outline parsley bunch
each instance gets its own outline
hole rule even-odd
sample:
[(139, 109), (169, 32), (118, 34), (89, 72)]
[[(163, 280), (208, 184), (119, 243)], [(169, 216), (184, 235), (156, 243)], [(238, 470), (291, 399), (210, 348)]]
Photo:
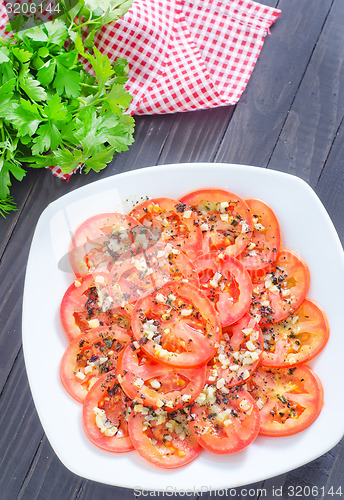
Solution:
[[(129, 145), (133, 143), (134, 120), (126, 112), (132, 98), (124, 88), (128, 70), (126, 61), (118, 58), (114, 64), (93, 45), (94, 35), (102, 25), (119, 19), (129, 8), (133, 0), (78, 0), (76, 5), (70, 0), (59, 0), (63, 14), (57, 19), (30, 29), (16, 32), (9, 38), (0, 38), (0, 214), (4, 216), (16, 207), (10, 192), (12, 177), (20, 181), (25, 177), (27, 167), (40, 168), (53, 165), (59, 166), (64, 173), (70, 173), (80, 165), (85, 173), (93, 170), (97, 172), (105, 168), (116, 152), (127, 150)], [(83, 62), (89, 62), (90, 72), (85, 70)]]

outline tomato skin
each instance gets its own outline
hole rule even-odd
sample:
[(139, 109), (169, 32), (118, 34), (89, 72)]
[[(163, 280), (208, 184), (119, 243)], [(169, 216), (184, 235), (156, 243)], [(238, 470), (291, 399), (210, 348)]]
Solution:
[[(206, 254), (213, 251), (220, 252), (225, 252), (227, 255), (235, 257), (242, 252), (251, 238), (252, 228), (252, 218), (248, 207), (244, 200), (235, 194), (225, 190), (213, 188), (205, 188), (196, 190), (186, 194), (180, 198), (180, 202), (191, 208), (196, 215), (199, 227), (203, 228), (203, 242), (202, 253)], [(224, 208), (219, 208), (221, 203), (228, 203), (228, 206)], [(222, 219), (227, 215), (229, 216), (228, 221)], [(242, 224), (245, 220), (245, 230), (244, 232)], [(208, 229), (204, 225), (208, 225)]]
[(257, 322), (247, 312), (238, 322), (224, 329), (217, 353), (208, 365), (208, 383), (212, 383), (214, 375), (216, 380), (223, 380), (227, 388), (237, 385), (243, 384), (246, 380), (256, 369), (262, 357), (263, 351), (263, 337), (262, 332)]
[[(214, 404), (209, 404), (201, 405), (195, 402), (190, 409), (190, 414), (193, 418), (190, 421), (190, 427), (196, 439), (203, 448), (215, 454), (227, 454), (239, 452), (253, 442), (257, 436), (260, 428), (259, 411), (251, 395), (246, 391), (240, 388), (236, 388), (227, 394), (223, 394), (220, 389), (216, 391)], [(219, 410), (218, 414), (214, 409)]]
[(238, 257), (246, 269), (252, 271), (263, 269), (271, 265), (276, 261), (281, 245), (281, 233), (278, 221), (273, 211), (267, 204), (260, 200), (251, 198), (245, 198), (244, 200), (247, 204), (251, 213), (253, 221), (253, 230), (250, 243)]
[[(97, 328), (84, 332), (73, 340), (71, 342), (67, 348), (61, 360), (60, 367), (60, 376), (62, 384), (70, 395), (79, 402), (83, 402), (91, 386), (99, 377), (102, 373), (110, 371), (116, 368), (118, 356), (125, 345), (131, 341), (131, 337), (127, 333), (123, 332), (119, 329), (112, 331), (102, 327)], [(79, 376), (75, 375), (80, 372)], [(88, 367), (92, 367), (91, 371)]]
[[(221, 259), (218, 258), (216, 253), (213, 253), (201, 256), (194, 262), (200, 279), (200, 288), (211, 301), (219, 315), (221, 326), (225, 327), (234, 323), (240, 319), (248, 310), (251, 304), (252, 286), (251, 278), (245, 268), (236, 258), (225, 256)], [(215, 279), (219, 272), (220, 274), (219, 280)], [(222, 284), (224, 288), (221, 290)]]
[[(186, 465), (195, 459), (201, 453), (202, 448), (197, 442), (191, 433), (185, 417), (178, 413), (178, 421), (183, 427), (184, 439), (180, 439), (180, 435), (166, 426), (166, 422), (171, 422), (175, 420), (171, 414), (166, 414), (165, 421), (159, 424), (155, 419), (151, 422), (147, 422), (147, 415), (140, 412), (136, 412), (134, 406), (134, 411), (131, 412), (129, 419), (129, 434), (133, 444), (138, 453), (151, 464), (164, 469), (175, 469)], [(173, 438), (168, 441), (162, 436), (169, 436)]]
[(91, 329), (89, 321), (97, 319), (102, 326), (115, 326), (116, 324), (123, 324), (123, 327), (130, 331), (130, 317), (128, 312), (122, 308), (112, 308), (112, 303), (107, 307), (101, 308), (98, 303), (101, 294), (103, 301), (110, 294), (107, 287), (108, 273), (94, 273), (77, 279), (69, 286), (65, 293), (61, 302), (60, 311), (60, 318), (63, 327), (69, 340), (72, 340), (85, 331)]
[(312, 424), (320, 414), (323, 404), (323, 388), (319, 377), (306, 365), (302, 364), (288, 369), (259, 366), (247, 383), (248, 389), (260, 408), (260, 434), (267, 436), (285, 436), (295, 434), (304, 430)]
[(293, 366), (298, 365), (309, 361), (319, 354), (326, 345), (329, 338), (329, 325), (324, 311), (320, 306), (310, 299), (306, 298), (295, 312), (285, 320), (268, 326), (263, 329), (266, 340), (261, 362), (262, 366), (280, 367)]
[(174, 247), (181, 250), (192, 260), (198, 256), (201, 250), (202, 238), (201, 230), (195, 223), (195, 217), (192, 213), (187, 218), (183, 216), (184, 210), (180, 203), (176, 200), (168, 198), (156, 198), (145, 201), (138, 205), (130, 212), (130, 216), (135, 218), (144, 226), (160, 230), (162, 239), (165, 243), (169, 243)]
[[(127, 215), (116, 213), (103, 213), (91, 217), (82, 223), (75, 231), (73, 235), (69, 251), (69, 257), (71, 265), (76, 277), (86, 276), (89, 272), (100, 271), (107, 271), (109, 267), (113, 264), (115, 258), (125, 258), (133, 253), (133, 235), (132, 233), (139, 224), (135, 219)], [(117, 253), (110, 250), (111, 246), (112, 236), (119, 234), (123, 227), (126, 237), (121, 240), (121, 248)], [(88, 246), (92, 246), (90, 251)]]
[(303, 259), (294, 251), (283, 249), (280, 253), (274, 266), (258, 278), (253, 278), (253, 298), (250, 311), (252, 315), (256, 316), (258, 314), (260, 318), (260, 325), (263, 326), (283, 320), (295, 311), (301, 304), (305, 298), (308, 292), (310, 283), (310, 273), (307, 265)]
[[(132, 330), (135, 338), (141, 346), (143, 351), (150, 357), (160, 363), (180, 368), (187, 368), (200, 366), (205, 364), (214, 356), (216, 349), (216, 344), (219, 340), (221, 333), (221, 326), (214, 307), (204, 294), (196, 287), (188, 283), (171, 282), (167, 283), (151, 295), (143, 298), (136, 303), (132, 316)], [(160, 302), (159, 296), (164, 298), (166, 302)], [(154, 341), (160, 336), (160, 342)], [(155, 333), (150, 332), (154, 326)]]
[[(125, 348), (118, 361), (117, 370), (122, 388), (129, 397), (148, 406), (155, 408), (161, 408), (167, 411), (174, 411), (188, 405), (198, 396), (205, 384), (206, 372), (206, 365), (197, 368), (179, 369), (170, 367), (163, 365), (141, 355), (131, 343)], [(149, 382), (154, 381), (153, 385), (159, 383), (161, 387), (155, 388)]]
[[(114, 372), (110, 372), (102, 375), (92, 387), (86, 397), (83, 406), (83, 428), (88, 438), (97, 446), (107, 451), (119, 453), (134, 450), (128, 431), (128, 426), (124, 414), (128, 409), (132, 407), (132, 403), (129, 399), (123, 392), (117, 380)], [(122, 436), (118, 438), (117, 434), (113, 436), (106, 436), (96, 424), (96, 416), (93, 409), (101, 406), (101, 410), (105, 411), (106, 417), (110, 419), (121, 431)]]

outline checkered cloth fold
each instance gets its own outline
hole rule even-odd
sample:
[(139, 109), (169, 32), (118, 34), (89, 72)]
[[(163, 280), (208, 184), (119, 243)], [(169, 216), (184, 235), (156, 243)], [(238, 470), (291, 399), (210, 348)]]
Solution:
[(115, 24), (104, 26), (95, 40), (96, 45), (112, 59), (119, 56), (127, 59), (131, 68), (127, 88), (133, 96), (130, 112), (136, 114), (172, 113), (235, 104), (239, 99), (246, 87), (270, 27), (280, 15), (282, 11), (248, 0), (136, 0), (127, 14)]
[[(129, 66), (129, 78), (126, 88), (133, 97), (129, 112), (133, 114), (155, 114), (181, 112), (233, 104), (237, 103), (246, 87), (270, 27), (281, 14), (280, 10), (249, 0), (135, 0), (130, 10), (118, 22), (106, 25), (100, 30), (95, 39), (95, 45), (113, 61), (118, 57), (127, 59)], [(0, 22), (4, 27), (6, 23), (6, 15), (0, 4)], [(53, 174), (63, 178), (69, 178), (57, 168), (52, 168)]]

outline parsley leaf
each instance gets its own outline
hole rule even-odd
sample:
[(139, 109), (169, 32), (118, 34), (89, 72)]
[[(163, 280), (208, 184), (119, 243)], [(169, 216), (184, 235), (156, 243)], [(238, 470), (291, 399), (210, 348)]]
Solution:
[(7, 214), (12, 211), (15, 211), (17, 208), (13, 198), (14, 197), (8, 196), (3, 199), (0, 199), (0, 214), (2, 217), (6, 217)]
[(79, 96), (80, 92), (80, 88), (81, 76), (79, 71), (72, 69), (68, 66), (69, 60), (63, 57), (63, 55), (56, 58), (56, 76), (53, 82), (53, 86), (61, 97), (64, 93), (68, 98), (75, 98)]
[(60, 145), (61, 141), (61, 134), (56, 125), (52, 122), (48, 122), (43, 124), (38, 128), (37, 133), (33, 140), (32, 153), (35, 155), (42, 153), (50, 149), (54, 150)]
[(58, 165), (64, 173), (68, 173), (72, 172), (76, 168), (77, 168), (82, 161), (82, 151), (77, 149), (76, 148), (73, 152), (68, 149), (63, 147), (54, 152), (53, 156), (56, 161), (56, 165)]
[(38, 108), (36, 104), (32, 104), (28, 101), (24, 99), (20, 99), (19, 103), (13, 103), (7, 108), (7, 112), (5, 117), (5, 121), (10, 122), (17, 130), (18, 136), (22, 136), (27, 135), (32, 136), (36, 131), (41, 121), (41, 118), (39, 114)]
[(51, 83), (54, 77), (56, 68), (56, 61), (55, 59), (51, 59), (45, 63), (44, 64), (38, 71), (36, 76), (38, 81), (42, 84), (42, 85), (47, 86)]
[(34, 79), (30, 76), (26, 75), (24, 78), (20, 79), (19, 84), (21, 88), (30, 99), (34, 101), (39, 101), (46, 100), (47, 98), (47, 93), (44, 89), (44, 88), (40, 86), (40, 82)]
[[(98, 173), (111, 161), (115, 153), (126, 150), (133, 141), (134, 121), (126, 112), (132, 98), (124, 87), (127, 80), (128, 66), (126, 60), (118, 59), (114, 64), (92, 44), (95, 34), (104, 24), (120, 18), (131, 6), (133, 0), (77, 0), (59, 0), (59, 5), (62, 10), (60, 17), (50, 22), (16, 32), (11, 36), (0, 39), (0, 215), (4, 216), (16, 206), (9, 192), (13, 179), (21, 182), (26, 174), (26, 167), (43, 168), (52, 165), (59, 166), (63, 172), (69, 173), (80, 167), (85, 174), (93, 170)], [(19, 29), (29, 25), (29, 21), (18, 17), (11, 22), (11, 29)], [(84, 68), (80, 61), (80, 56), (92, 66), (91, 74)]]
[(85, 172), (88, 173), (92, 169), (97, 172), (98, 172), (106, 167), (108, 163), (112, 160), (115, 150), (103, 147), (99, 151), (88, 158), (84, 159), (83, 162), (85, 165)]

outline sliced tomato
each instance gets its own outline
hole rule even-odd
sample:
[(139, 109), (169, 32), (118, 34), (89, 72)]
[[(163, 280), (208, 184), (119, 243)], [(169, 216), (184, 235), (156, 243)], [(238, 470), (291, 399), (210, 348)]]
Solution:
[(68, 288), (63, 297), (60, 308), (60, 314), (61, 322), (69, 340), (72, 340), (83, 332), (97, 326), (109, 327), (110, 326), (122, 328), (124, 332), (131, 333), (130, 320), (130, 313), (121, 307), (116, 307), (108, 289), (108, 273), (94, 273), (75, 280)]
[(172, 280), (187, 281), (199, 286), (198, 276), (192, 261), (182, 252), (178, 249), (174, 248), (169, 244), (159, 243), (149, 248), (146, 252), (139, 255), (113, 265), (109, 274), (109, 291), (115, 303), (125, 307), (128, 305), (132, 306), (140, 298), (151, 293), (168, 281)]
[(308, 293), (310, 281), (310, 274), (307, 265), (301, 257), (293, 251), (284, 249), (280, 253), (274, 267), (260, 277), (253, 280), (253, 297), (250, 312), (259, 320), (261, 325), (265, 325), (280, 321), (286, 318), (296, 310), (301, 304)]
[(210, 188), (208, 189), (200, 189), (189, 193), (180, 198), (180, 203), (184, 205), (184, 211), (188, 212), (190, 208), (196, 216), (198, 226), (201, 228), (203, 235), (203, 244), (202, 248), (204, 255), (212, 251), (221, 252), (225, 251), (229, 255), (234, 257), (240, 254), (245, 248), (250, 240), (252, 232), (252, 218), (247, 203), (235, 194), (225, 190)]
[(267, 204), (260, 200), (249, 198), (245, 200), (251, 212), (253, 225), (253, 230), (250, 242), (238, 258), (247, 270), (254, 270), (263, 269), (274, 264), (280, 251), (281, 241), (281, 234), (278, 221), (273, 211)]
[(224, 255), (222, 259), (218, 258), (218, 253), (213, 253), (201, 256), (195, 261), (195, 265), (200, 281), (200, 288), (213, 304), (219, 316), (222, 327), (232, 324), (239, 320), (248, 310), (251, 304), (252, 286), (251, 278), (241, 263), (235, 258)]
[(258, 365), (262, 356), (263, 346), (263, 339), (262, 332), (257, 322), (249, 314), (245, 314), (238, 322), (224, 329), (222, 337), (216, 354), (210, 362), (208, 366), (208, 383), (216, 382), (224, 385), (228, 388), (245, 382), (248, 377), (254, 372)]
[(127, 215), (116, 213), (104, 213), (92, 217), (83, 222), (76, 230), (73, 235), (70, 247), (69, 255), (72, 268), (77, 277), (83, 276), (91, 272), (109, 270), (115, 261), (122, 260), (140, 252), (151, 244), (157, 242), (153, 235), (147, 228), (140, 226), (137, 220)]
[(83, 402), (88, 392), (99, 376), (110, 371), (115, 369), (117, 365), (117, 361), (120, 351), (131, 341), (131, 337), (125, 332), (118, 328), (111, 330), (100, 327), (83, 333), (71, 341), (62, 358), (60, 366), (60, 376), (62, 383), (71, 396), (79, 402)]
[(161, 233), (161, 240), (166, 243), (170, 243), (174, 247), (181, 250), (192, 260), (200, 253), (202, 240), (202, 233), (198, 226), (195, 224), (196, 220), (194, 214), (190, 211), (186, 214), (182, 205), (176, 200), (168, 198), (154, 198), (146, 201), (138, 205), (131, 211), (130, 215), (139, 221), (142, 225), (155, 233), (157, 231)]
[(129, 416), (132, 406), (132, 401), (126, 396), (121, 387), (114, 372), (110, 372), (101, 376), (88, 392), (83, 405), (83, 428), (88, 438), (97, 446), (107, 451), (119, 453), (134, 450), (128, 431), (128, 422)]
[(249, 393), (241, 388), (235, 388), (226, 392), (216, 389), (215, 385), (207, 385), (190, 409), (191, 419), (189, 423), (191, 429), (195, 437), (201, 446), (212, 453), (221, 454), (226, 454), (238, 452), (245, 448), (254, 441), (258, 434), (260, 426), (259, 411), (257, 406)]
[(306, 298), (298, 309), (293, 314), (283, 321), (267, 326), (263, 329), (264, 343), (264, 349), (261, 362), (262, 366), (271, 366), (276, 367), (291, 366), (306, 362), (314, 358), (325, 346), (329, 337), (329, 325), (325, 313), (320, 306), (310, 299)]
[(110, 295), (115, 303), (132, 311), (133, 304), (141, 297), (151, 293), (155, 289), (155, 285), (153, 275), (153, 270), (148, 262), (144, 253), (140, 255), (132, 257), (123, 261), (115, 263), (111, 268), (109, 274), (108, 287)]
[(144, 355), (140, 349), (136, 349), (134, 344), (130, 344), (123, 352), (119, 359), (117, 369), (118, 377), (122, 387), (129, 397), (142, 404), (156, 408), (161, 408), (167, 411), (172, 411), (186, 406), (192, 402), (198, 395), (204, 386), (206, 374), (206, 365), (197, 368), (181, 369), (169, 367), (156, 362)]
[(204, 365), (212, 358), (216, 351), (216, 344), (219, 340), (221, 333), (221, 328), (215, 309), (207, 297), (196, 287), (188, 283), (173, 281), (166, 284), (152, 294), (137, 301), (132, 316), (132, 328), (134, 337), (138, 341), (145, 353), (158, 362), (171, 366), (187, 368)]
[(317, 375), (307, 365), (301, 365), (290, 368), (283, 368), (259, 367), (247, 382), (248, 389), (255, 400), (260, 411), (260, 434), (268, 436), (283, 436), (295, 434), (307, 428), (313, 423), (320, 413), (323, 405), (323, 388)]
[(158, 410), (153, 411), (147, 407), (140, 405), (135, 405), (129, 417), (129, 432), (133, 445), (140, 455), (150, 463), (158, 467), (166, 469), (172, 469), (181, 467), (193, 461), (201, 452), (202, 448), (197, 442), (191, 433), (185, 415), (179, 412), (168, 413), (164, 411)]
[(159, 243), (153, 246), (152, 246), (145, 252), (147, 260), (152, 268), (155, 287), (158, 288), (168, 281), (174, 280), (188, 282), (198, 287), (199, 287), (199, 282), (198, 275), (193, 262), (184, 252), (174, 247), (169, 243), (167, 244)]

